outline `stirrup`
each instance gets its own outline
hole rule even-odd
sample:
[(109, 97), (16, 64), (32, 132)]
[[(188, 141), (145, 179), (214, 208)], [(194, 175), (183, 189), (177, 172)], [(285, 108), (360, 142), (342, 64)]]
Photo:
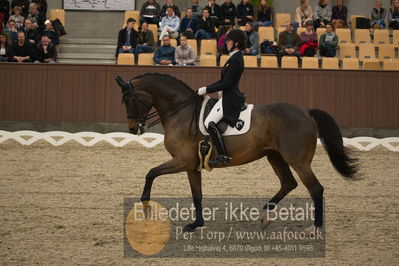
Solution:
[(212, 167), (220, 165), (228, 165), (230, 162), (231, 158), (226, 155), (219, 155), (216, 159), (212, 160), (209, 161), (209, 165), (213, 166)]

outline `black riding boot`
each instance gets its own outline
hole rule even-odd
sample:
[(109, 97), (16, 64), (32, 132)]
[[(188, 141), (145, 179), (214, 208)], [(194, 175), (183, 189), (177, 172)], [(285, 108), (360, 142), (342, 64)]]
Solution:
[(229, 163), (231, 158), (227, 156), (227, 154), (223, 140), (223, 139), (215, 123), (214, 122), (210, 122), (208, 126), (208, 131), (211, 137), (213, 143), (216, 147), (219, 154), (217, 158), (209, 161), (210, 166), (213, 167), (221, 165), (225, 165)]

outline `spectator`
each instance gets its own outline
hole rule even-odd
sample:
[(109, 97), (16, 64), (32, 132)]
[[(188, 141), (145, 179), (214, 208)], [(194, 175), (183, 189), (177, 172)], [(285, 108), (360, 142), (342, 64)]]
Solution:
[(245, 26), (245, 32), (247, 36), (247, 48), (243, 50), (242, 49), (242, 54), (245, 55), (257, 55), (259, 51), (259, 34), (254, 29), (252, 22), (247, 22)]
[(199, 40), (206, 39), (216, 38), (215, 30), (215, 26), (214, 21), (209, 18), (209, 10), (206, 8), (205, 7), (202, 11), (202, 16), (199, 21), (199, 28), (195, 36), (195, 39)]
[(296, 8), (295, 17), (294, 27), (294, 31), (296, 32), (298, 27), (304, 27), (307, 21), (313, 21), (313, 13), (309, 0), (300, 0), (300, 6)]
[(234, 21), (236, 17), (237, 13), (235, 5), (232, 2), (232, 0), (225, 0), (225, 1), (221, 6), (221, 24), (224, 25), (234, 25), (235, 23)]
[(8, 36), (12, 45), (13, 44), (17, 41), (17, 36), (18, 30), (17, 32), (15, 21), (10, 19), (8, 22), (7, 28), (4, 31)]
[(172, 7), (175, 15), (180, 18), (180, 12), (178, 6), (174, 4), (173, 0), (166, 0), (166, 4), (164, 5), (163, 6), (161, 10), (161, 17), (162, 17), (166, 16), (167, 12), (167, 8), (170, 7)]
[(299, 60), (300, 56), (299, 52), (300, 42), (300, 38), (296, 32), (294, 32), (293, 25), (293, 23), (286, 22), (286, 30), (280, 33), (278, 39), (278, 48), (279, 46), (278, 59), (280, 66), (282, 57), (287, 55), (290, 56), (294, 56), (298, 57)]
[(331, 22), (332, 14), (332, 12), (330, 7), (328, 4), (328, 0), (319, 0), (319, 2), (315, 9), (314, 18), (314, 26), (315, 30), (320, 27), (326, 28), (325, 27), (325, 25), (330, 22)]
[[(10, 10), (10, 4), (8, 0), (0, 0), (0, 13), (4, 14), (4, 19), (3, 23), (6, 24), (8, 22)], [(1, 24), (0, 27), (2, 26)]]
[(16, 6), (20, 6), (22, 10), (21, 14), (22, 14), (23, 17), (27, 18), (28, 14), (29, 14), (29, 10), (30, 0), (12, 0), (11, 5), (11, 9), (13, 10)]
[(385, 29), (386, 25), (385, 23), (386, 13), (386, 9), (382, 7), (382, 3), (381, 0), (377, 0), (375, 3), (375, 7), (372, 9), (371, 14), (371, 26), (372, 28), (381, 29)]
[(188, 6), (188, 8), (192, 9), (193, 15), (193, 17), (199, 20), (199, 17), (200, 19), (202, 13), (203, 7), (199, 5), (198, 0), (191, 0), (191, 5)]
[(181, 66), (190, 65), (194, 65), (195, 63), (196, 58), (194, 50), (191, 46), (187, 44), (187, 37), (183, 35), (180, 38), (180, 46), (177, 47), (175, 51), (175, 63)]
[(38, 31), (34, 26), (31, 20), (27, 18), (25, 21), (25, 26), (24, 30), (26, 39), (33, 47), (37, 45), (35, 44), (38, 44), (40, 40), (40, 35)]
[(208, 0), (208, 5), (205, 7), (209, 10), (210, 16), (211, 19), (214, 20), (215, 24), (218, 27), (220, 24), (221, 12), (221, 8), (218, 4), (217, 5), (215, 0)]
[(241, 0), (241, 3), (237, 5), (237, 17), (238, 25), (241, 26), (245, 26), (247, 22), (253, 22), (254, 16), (254, 11), (253, 7), (249, 2), (248, 4), (248, 0)]
[(122, 53), (134, 53), (137, 44), (138, 34), (136, 30), (134, 30), (135, 19), (131, 18), (128, 18), (126, 24), (127, 26), (119, 31), (118, 37), (118, 41), (117, 54)]
[(51, 41), (52, 44), (56, 46), (59, 45), (59, 38), (57, 34), (54, 29), (53, 24), (53, 22), (49, 20), (46, 20), (45, 25), (46, 27), (42, 34), (48, 36)]
[(310, 20), (305, 24), (306, 28), (306, 31), (301, 33), (300, 38), (301, 45), (300, 48), (300, 54), (301, 56), (312, 57), (316, 54), (318, 44), (317, 35), (313, 30), (313, 24)]
[(172, 7), (168, 7), (167, 10), (167, 14), (166, 16), (162, 18), (160, 29), (161, 31), (160, 35), (159, 40), (162, 40), (163, 36), (167, 35), (171, 38), (175, 38), (174, 39), (178, 38), (179, 33), (180, 19), (175, 15)]
[(10, 54), (11, 43), (9, 38), (7, 34), (3, 32), (1, 32), (0, 35), (0, 62), (6, 62), (9, 60)]
[(31, 3), (33, 3), (37, 4), (38, 9), (39, 13), (40, 13), (46, 16), (47, 12), (47, 1), (45, 0), (32, 0)]
[(181, 23), (180, 24), (180, 32), (189, 39), (194, 39), (195, 37), (195, 33), (197, 32), (198, 28), (198, 21), (197, 19), (193, 17), (193, 13), (191, 8), (188, 8), (186, 12), (186, 17), (182, 19)]
[(141, 8), (140, 15), (141, 19), (140, 20), (141, 23), (146, 22), (149, 24), (156, 24), (158, 25), (160, 18), (161, 9), (158, 3), (157, 4), (155, 0), (149, 0), (143, 4)]
[(228, 33), (234, 29), (234, 26), (232, 25), (228, 25), (227, 28), (226, 32), (220, 36), (220, 37), (217, 44), (219, 53), (228, 54), (230, 53), (227, 50), (227, 44), (226, 46), (227, 37)]
[(57, 54), (56, 47), (55, 45), (51, 43), (51, 41), (47, 35), (43, 35), (41, 38), (41, 42), (36, 46), (35, 53), (35, 63), (56, 63)]
[(137, 58), (139, 53), (150, 53), (154, 51), (154, 37), (153, 33), (149, 28), (148, 30), (148, 26), (147, 22), (143, 22), (141, 26), (141, 29), (138, 35), (138, 43), (135, 52)]
[(273, 8), (270, 6), (268, 1), (266, 0), (261, 0), (260, 5), (257, 11), (257, 21), (253, 22), (255, 23), (253, 24), (256, 29), (260, 26), (270, 26), (274, 23), (272, 22), (273, 18)]
[(172, 65), (176, 64), (175, 59), (175, 48), (170, 45), (170, 40), (169, 36), (165, 35), (162, 40), (163, 41), (163, 45), (159, 47), (158, 48), (154, 54), (154, 62), (159, 65)]
[(17, 30), (19, 30), (23, 29), (24, 25), (24, 23), (25, 17), (24, 17), (21, 15), (22, 9), (21, 7), (17, 6), (15, 8), (14, 6), (13, 12), (14, 14), (9, 18), (15, 21), (16, 26)]
[(39, 33), (41, 33), (44, 29), (45, 28), (44, 23), (46, 20), (46, 16), (43, 14), (39, 13), (37, 6), (37, 4), (33, 3), (31, 3), (29, 7), (29, 14), (27, 18), (31, 20), (35, 28), (38, 29)]
[(394, 0), (392, 7), (390, 8), (389, 17), (389, 27), (390, 27), (397, 30), (399, 29), (399, 0)]
[(320, 41), (320, 54), (321, 56), (330, 57), (335, 57), (336, 55), (336, 49), (338, 45), (338, 38), (336, 34), (335, 34), (333, 30), (333, 27), (329, 22), (326, 26), (326, 33), (321, 36)]
[(32, 62), (32, 58), (33, 50), (32, 46), (25, 38), (25, 33), (23, 32), (18, 32), (18, 41), (12, 45), (10, 55), (10, 61), (13, 62), (20, 62), (18, 63), (27, 62)]
[(342, 28), (347, 27), (348, 23), (347, 22), (348, 11), (346, 6), (344, 6), (344, 0), (337, 0), (336, 2), (336, 6), (333, 7), (332, 12), (332, 23), (334, 28)]

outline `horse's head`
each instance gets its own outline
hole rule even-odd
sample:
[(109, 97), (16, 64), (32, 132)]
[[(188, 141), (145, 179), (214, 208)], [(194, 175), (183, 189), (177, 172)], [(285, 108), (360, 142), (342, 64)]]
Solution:
[(127, 114), (128, 122), (129, 132), (133, 134), (140, 134), (144, 133), (145, 122), (147, 119), (148, 114), (151, 109), (153, 104), (153, 100), (152, 96), (148, 93), (144, 91), (133, 88), (132, 82), (125, 82), (119, 75), (115, 79), (118, 84), (122, 90), (122, 103), (125, 105)]

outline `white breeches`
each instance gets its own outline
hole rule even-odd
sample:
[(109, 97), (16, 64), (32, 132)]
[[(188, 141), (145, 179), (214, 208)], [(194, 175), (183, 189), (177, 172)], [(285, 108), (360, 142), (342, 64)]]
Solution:
[(222, 120), (223, 118), (223, 111), (222, 102), (222, 98), (220, 98), (216, 104), (214, 106), (209, 114), (205, 120), (205, 126), (207, 130), (209, 125), (210, 122), (214, 122), (216, 124)]
[[(162, 40), (163, 36), (165, 36), (165, 35), (175, 39), (178, 38), (178, 31), (174, 31), (174, 29), (169, 26), (165, 25), (163, 29), (160, 34), (159, 40)], [(168, 30), (173, 31), (175, 32), (168, 32)]]

